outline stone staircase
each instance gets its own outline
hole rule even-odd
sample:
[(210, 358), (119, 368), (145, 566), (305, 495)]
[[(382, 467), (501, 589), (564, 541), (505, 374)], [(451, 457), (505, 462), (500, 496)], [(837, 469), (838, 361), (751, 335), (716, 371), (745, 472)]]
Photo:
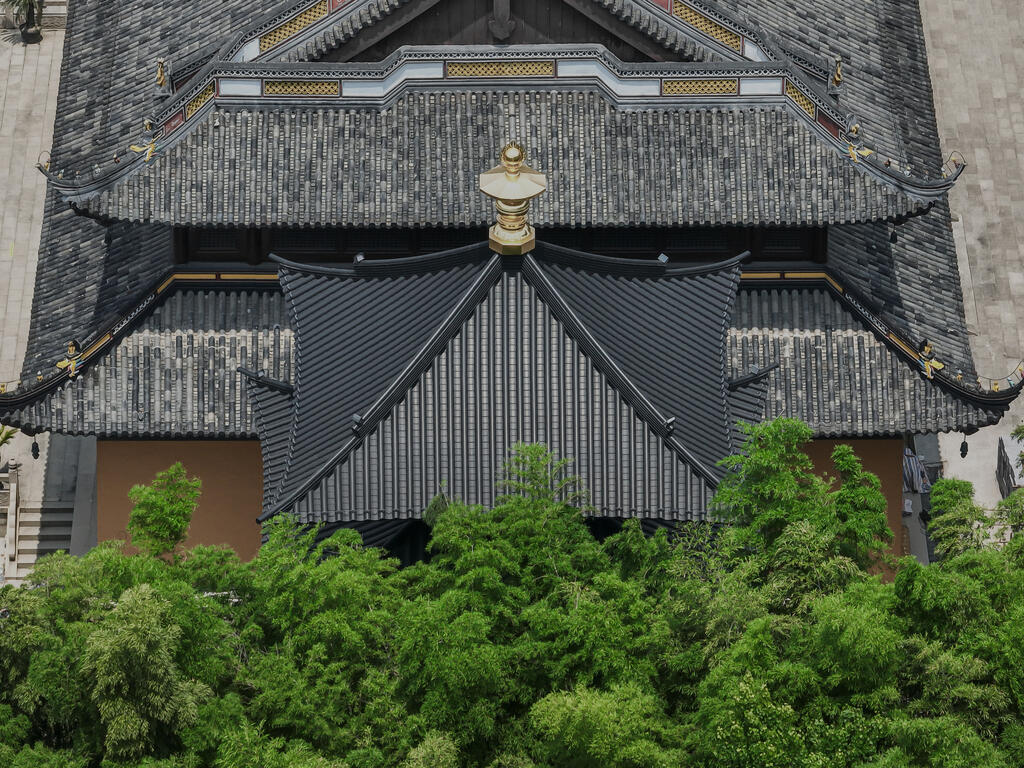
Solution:
[(0, 493), (0, 557), (2, 561), (0, 568), (0, 583), (18, 585), (27, 577), (38, 558), (60, 550), (69, 551), (72, 528), (73, 506), (45, 504), (41, 507), (20, 507), (18, 496), (18, 465), (12, 465), (7, 474), (0, 474), (0, 484), (4, 485)]

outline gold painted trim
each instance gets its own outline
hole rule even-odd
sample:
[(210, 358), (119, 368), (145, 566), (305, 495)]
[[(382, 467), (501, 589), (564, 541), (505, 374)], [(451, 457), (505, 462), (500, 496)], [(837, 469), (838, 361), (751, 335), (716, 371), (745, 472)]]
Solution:
[(111, 333), (108, 332), (102, 337), (91, 344), (82, 354), (82, 360), (89, 357), (113, 338)]
[(667, 79), (662, 81), (662, 95), (667, 96), (734, 96), (738, 94), (738, 78), (708, 79)]
[(785, 88), (785, 93), (795, 104), (809, 115), (813, 120), (815, 117), (815, 106), (812, 100), (797, 87), (787, 78)]
[(264, 96), (293, 96), (297, 97), (314, 96), (341, 96), (340, 82), (336, 80), (313, 81), (309, 80), (265, 80), (264, 85)]
[(707, 36), (736, 51), (742, 51), (742, 36), (700, 13), (679, 0), (673, 0), (672, 7), (672, 14)]
[(511, 61), (475, 61), (471, 62), (457, 61), (450, 61), (446, 63), (446, 73), (448, 77), (482, 78), (487, 77), (549, 77), (555, 75), (555, 62), (551, 60), (544, 60), (522, 61), (515, 60)]
[(259, 41), (260, 53), (266, 52), (317, 21), (327, 16), (329, 12), (328, 0), (323, 0), (303, 11), (272, 30), (260, 36)]
[(741, 272), (741, 279), (780, 279), (782, 276), (782, 272)]
[(278, 280), (278, 273), (221, 273), (218, 279), (227, 280)]
[(208, 101), (214, 97), (215, 91), (215, 84), (212, 80), (199, 94), (189, 101), (185, 108), (185, 119), (188, 120), (198, 112)]
[(889, 339), (903, 350), (907, 354), (915, 360), (919, 359), (919, 353), (912, 348), (906, 343), (890, 331), (887, 334)]
[(171, 275), (162, 282), (156, 289), (156, 294), (160, 294), (175, 282), (175, 276)]

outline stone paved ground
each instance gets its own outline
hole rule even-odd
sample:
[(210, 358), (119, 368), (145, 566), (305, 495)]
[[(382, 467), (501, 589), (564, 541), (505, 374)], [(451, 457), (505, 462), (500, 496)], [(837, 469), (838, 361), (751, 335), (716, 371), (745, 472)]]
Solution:
[(18, 380), (27, 342), (45, 191), (45, 178), (34, 168), (38, 157), (51, 146), (61, 59), (65, 34), (63, 30), (46, 30), (42, 42), (36, 45), (23, 45), (17, 31), (0, 29), (0, 383)]
[[(40, 154), (51, 147), (58, 84), (65, 34), (64, 29), (46, 29), (41, 43), (24, 46), (17, 31), (0, 28), (0, 381), (9, 384), (18, 380), (27, 343), (46, 182), (35, 166)], [(21, 463), (21, 498), (25, 506), (37, 507), (67, 505), (73, 498), (73, 486), (77, 473), (78, 442), (74, 438), (39, 436), (40, 459), (31, 459), (32, 438), (19, 434), (4, 452), (4, 461), (13, 459)]]
[[(1024, 328), (1018, 319), (1024, 296), (1024, 103), (1020, 97), (1024, 80), (1024, 2), (1020, 0), (920, 0), (936, 105), (939, 132), (944, 154), (959, 149), (969, 164), (950, 197), (961, 272), (968, 325), (973, 334), (972, 345), (979, 372), (993, 377), (1008, 374), (1024, 355)], [(997, 440), (1024, 419), (1024, 396), (1000, 424), (969, 437), (969, 456), (963, 461), (959, 455), (960, 435), (942, 436), (940, 443), (947, 474), (974, 481), (985, 504), (993, 504), (998, 498), (994, 475)]]

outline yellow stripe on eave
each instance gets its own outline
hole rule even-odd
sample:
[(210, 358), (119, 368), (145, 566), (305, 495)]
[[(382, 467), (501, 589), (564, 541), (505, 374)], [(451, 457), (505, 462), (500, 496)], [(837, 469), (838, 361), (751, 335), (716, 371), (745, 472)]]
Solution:
[(890, 332), (888, 334), (888, 338), (916, 361), (919, 357), (919, 353), (898, 337), (894, 333)]
[(109, 332), (94, 342), (83, 352), (82, 357), (84, 359), (89, 357), (93, 354), (105, 344), (112, 339), (112, 336)]
[(278, 273), (221, 273), (219, 278), (223, 280), (278, 280)]

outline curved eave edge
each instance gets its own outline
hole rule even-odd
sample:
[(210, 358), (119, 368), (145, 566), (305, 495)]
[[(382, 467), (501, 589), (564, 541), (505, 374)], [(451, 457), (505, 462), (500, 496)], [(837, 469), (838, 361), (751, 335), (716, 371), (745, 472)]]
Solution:
[(1024, 361), (1018, 364), (1013, 372), (998, 379), (978, 377), (979, 388), (984, 380), (989, 383), (988, 391), (968, 386), (964, 377), (948, 370), (951, 366), (934, 357), (928, 358), (898, 331), (887, 324), (828, 270), (787, 269), (777, 271), (766, 269), (743, 271), (741, 280), (748, 285), (782, 285), (789, 287), (802, 284), (826, 287), (891, 349), (906, 360), (913, 370), (930, 382), (945, 389), (953, 395), (977, 407), (985, 409), (1006, 410), (1024, 388)]
[[(883, 160), (847, 133), (846, 118), (832, 101), (804, 82), (791, 62), (686, 66), (677, 64), (634, 65), (623, 63), (601, 46), (546, 46), (475, 49), (467, 53), (464, 48), (428, 47), (400, 49), (377, 65), (294, 66), (211, 62), (153, 118), (153, 129), (123, 151), (124, 159), (97, 164), (87, 176), (64, 177), (64, 171), (38, 166), (67, 202), (84, 203), (139, 172), (195, 130), (213, 108), (275, 109), (284, 107), (385, 108), (410, 90), (451, 91), (498, 91), (510, 89), (597, 91), (618, 109), (693, 109), (783, 106), (823, 142), (877, 180), (922, 205), (939, 199), (950, 189), (965, 166), (957, 161), (942, 179), (917, 178), (897, 168), (891, 159)], [(513, 63), (528, 60), (550, 64), (550, 76), (475, 77), (452, 73), (451, 64), (494, 62)], [(666, 83), (724, 81), (735, 84), (732, 93), (714, 95), (666, 92)], [(307, 96), (281, 96), (266, 84), (296, 81), (325, 83), (333, 95)]]
[(35, 385), (26, 389), (9, 392), (0, 391), (0, 413), (5, 413), (29, 406), (51, 392), (78, 377), (88, 365), (100, 358), (119, 341), (126, 336), (162, 302), (174, 290), (187, 287), (238, 288), (259, 288), (279, 291), (277, 272), (239, 271), (192, 271), (172, 268), (163, 274), (128, 313), (86, 337), (81, 353), (73, 359), (75, 365), (66, 367), (51, 375), (38, 379)]

